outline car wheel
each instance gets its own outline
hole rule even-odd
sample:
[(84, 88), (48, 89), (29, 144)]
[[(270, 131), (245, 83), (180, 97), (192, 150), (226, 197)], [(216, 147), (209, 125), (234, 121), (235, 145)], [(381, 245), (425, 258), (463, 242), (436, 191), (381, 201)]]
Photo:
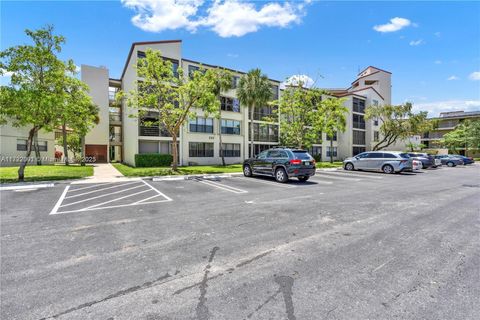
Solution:
[(454, 167), (455, 164), (452, 162), (447, 162), (447, 166), (450, 167)]
[(252, 176), (252, 172), (250, 167), (249, 165), (245, 165), (243, 169), (244, 176), (246, 177), (250, 177)]
[(298, 180), (301, 182), (307, 182), (305, 181), (309, 180), (309, 176), (301, 176), (303, 177), (298, 177)]
[(382, 171), (387, 174), (395, 173), (394, 172), (394, 170), (392, 166), (387, 164), (386, 166), (385, 164), (382, 168)]
[(345, 164), (344, 169), (350, 171), (352, 171), (354, 169), (354, 165), (353, 164), (349, 162), (350, 163)]
[(288, 181), (288, 177), (285, 170), (282, 168), (277, 168), (275, 172), (275, 178), (277, 182), (284, 183)]

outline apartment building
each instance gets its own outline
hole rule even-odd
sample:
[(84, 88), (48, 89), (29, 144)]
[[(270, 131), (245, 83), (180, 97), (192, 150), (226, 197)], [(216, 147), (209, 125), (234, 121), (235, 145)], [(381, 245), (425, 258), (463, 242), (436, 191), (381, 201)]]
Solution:
[[(180, 66), (184, 71), (184, 76), (188, 77), (190, 73), (200, 68), (217, 68), (218, 66), (200, 62), (182, 57), (182, 40), (166, 40), (168, 41), (140, 42), (132, 44), (120, 78), (116, 79), (110, 77), (109, 70), (105, 67), (81, 66), (81, 78), (90, 88), (90, 94), (94, 103), (100, 107), (99, 122), (85, 137), (85, 155), (99, 162), (107, 162), (116, 161), (134, 165), (135, 154), (148, 153), (171, 153), (172, 139), (161, 126), (148, 126), (144, 123), (158, 120), (158, 115), (153, 110), (140, 119), (136, 109), (128, 107), (125, 102), (119, 104), (114, 98), (119, 89), (127, 92), (135, 88), (137, 77), (136, 66), (138, 59), (144, 58), (147, 48), (160, 50), (164, 58), (170, 60), (175, 72)], [(201, 111), (197, 111), (197, 117), (188, 121), (179, 131), (179, 165), (204, 165), (221, 163), (219, 137), (221, 131), (225, 159), (227, 163), (239, 163), (250, 156), (250, 143), (249, 130), (250, 122), (248, 109), (240, 104), (236, 94), (236, 85), (245, 72), (229, 69), (233, 75), (233, 89), (221, 94), (221, 115), (219, 119), (205, 116)], [(326, 161), (333, 154), (334, 159), (342, 159), (370, 149), (373, 142), (379, 139), (379, 121), (366, 121), (364, 117), (365, 109), (370, 105), (391, 104), (391, 73), (371, 66), (360, 72), (348, 88), (336, 89), (327, 89), (332, 96), (346, 98), (345, 105), (349, 109), (346, 131), (337, 133), (333, 138), (333, 148), (325, 134), (321, 135), (310, 151), (314, 155), (318, 155)], [(273, 106), (258, 107), (253, 116), (254, 135), (253, 139), (255, 154), (279, 144), (279, 121), (271, 123), (263, 121), (264, 117), (273, 115)], [(280, 82), (271, 78), (272, 100), (276, 100), (281, 94)], [(49, 148), (53, 148), (54, 138), (53, 133), (48, 138)], [(23, 147), (17, 147), (17, 151), (21, 151)], [(6, 150), (11, 154), (15, 150)], [(24, 137), (19, 132), (17, 136)]]
[[(433, 130), (424, 134), (421, 139), (421, 143), (428, 149), (436, 150), (443, 150), (440, 142), (445, 134), (454, 130), (460, 124), (466, 120), (476, 121), (480, 121), (480, 110), (478, 111), (473, 111), (469, 112), (461, 111), (444, 112), (440, 113), (438, 117), (429, 119), (437, 121), (437, 127)], [(464, 155), (465, 153), (465, 148), (461, 148), (457, 150), (457, 152)]]

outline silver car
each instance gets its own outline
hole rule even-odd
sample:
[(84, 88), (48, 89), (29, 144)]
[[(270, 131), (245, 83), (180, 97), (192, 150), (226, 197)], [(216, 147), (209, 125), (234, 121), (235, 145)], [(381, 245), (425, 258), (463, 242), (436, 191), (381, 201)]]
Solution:
[(372, 151), (361, 153), (353, 157), (345, 159), (343, 163), (345, 170), (358, 170), (381, 171), (385, 173), (396, 173), (406, 171), (412, 171), (412, 160), (407, 153), (391, 151)]

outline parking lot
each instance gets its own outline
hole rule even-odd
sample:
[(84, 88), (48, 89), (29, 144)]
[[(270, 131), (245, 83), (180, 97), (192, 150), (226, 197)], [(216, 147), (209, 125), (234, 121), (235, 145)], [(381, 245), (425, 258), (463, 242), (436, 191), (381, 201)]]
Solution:
[(368, 172), (322, 171), (305, 183), (294, 180), (284, 185), (268, 178), (216, 177), (164, 181), (136, 180), (115, 183), (89, 184), (56, 183), (54, 188), (1, 191), (1, 319), (210, 319), (479, 319), (480, 215), (480, 165), (422, 170), (418, 172), (388, 175)]

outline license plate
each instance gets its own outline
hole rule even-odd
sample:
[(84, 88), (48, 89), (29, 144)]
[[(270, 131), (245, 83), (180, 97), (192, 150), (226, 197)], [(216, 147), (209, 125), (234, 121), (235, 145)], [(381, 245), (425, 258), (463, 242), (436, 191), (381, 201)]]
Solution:
[(306, 165), (310, 165), (310, 162), (307, 161), (303, 163)]

